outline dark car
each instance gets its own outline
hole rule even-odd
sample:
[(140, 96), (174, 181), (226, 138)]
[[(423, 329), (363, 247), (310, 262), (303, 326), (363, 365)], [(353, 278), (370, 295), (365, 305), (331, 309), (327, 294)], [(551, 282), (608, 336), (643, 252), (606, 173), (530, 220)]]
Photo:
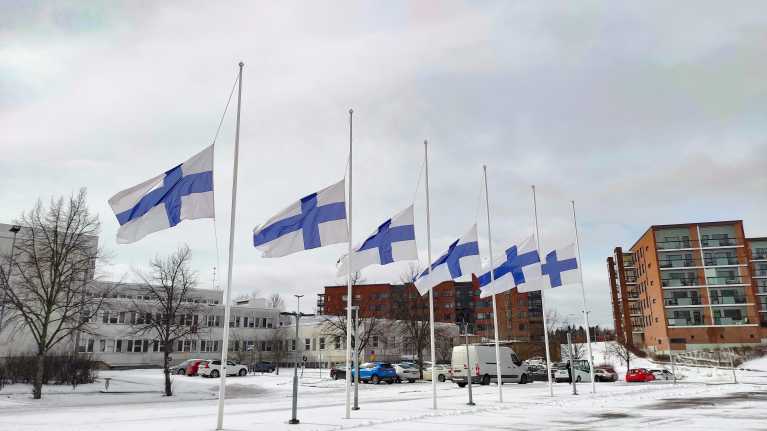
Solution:
[(547, 370), (546, 366), (536, 365), (528, 365), (528, 372), (530, 376), (533, 381), (548, 381), (547, 374)]
[(254, 372), (267, 373), (271, 373), (275, 371), (275, 365), (270, 362), (263, 361), (251, 365), (251, 371)]
[(346, 374), (345, 367), (338, 366), (334, 367), (330, 370), (330, 377), (335, 380), (344, 379), (345, 379)]

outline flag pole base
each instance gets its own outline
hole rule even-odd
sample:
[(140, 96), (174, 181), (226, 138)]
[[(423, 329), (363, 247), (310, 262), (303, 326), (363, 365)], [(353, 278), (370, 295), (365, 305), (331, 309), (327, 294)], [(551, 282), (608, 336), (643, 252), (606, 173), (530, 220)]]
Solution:
[(297, 419), (292, 419), (287, 423), (292, 424), (298, 424), (301, 422)]
[(359, 410), (361, 409), (358, 407), (352, 407), (352, 410), (356, 410), (354, 411)]
[(469, 402), (467, 403), (466, 404), (466, 405), (470, 406), (474, 406), (477, 405), (473, 402)]

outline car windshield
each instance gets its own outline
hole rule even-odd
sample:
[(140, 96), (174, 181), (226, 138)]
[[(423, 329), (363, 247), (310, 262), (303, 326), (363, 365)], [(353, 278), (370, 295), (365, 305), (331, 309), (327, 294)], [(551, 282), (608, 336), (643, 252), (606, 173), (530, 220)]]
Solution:
[(384, 368), (392, 368), (392, 364), (388, 363), (383, 363), (379, 365), (381, 366), (379, 367)]

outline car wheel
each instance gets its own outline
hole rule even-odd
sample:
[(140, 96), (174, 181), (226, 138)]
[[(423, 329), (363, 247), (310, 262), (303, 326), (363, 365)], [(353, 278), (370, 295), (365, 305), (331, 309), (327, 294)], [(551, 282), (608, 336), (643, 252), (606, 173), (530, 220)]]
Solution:
[(463, 388), (467, 386), (467, 383), (457, 383), (457, 385), (461, 388)]
[(526, 384), (527, 382), (527, 376), (526, 374), (522, 374), (519, 381), (519, 384)]
[(221, 375), (220, 374), (218, 370), (212, 370), (210, 374), (210, 377), (217, 378)]
[(380, 380), (380, 379), (377, 375), (373, 375), (371, 380), (373, 384), (379, 384)]
[(581, 376), (577, 376), (576, 378), (576, 382), (579, 383), (582, 381)]
[(490, 383), (490, 376), (487, 374), (486, 374), (482, 377), (481, 384), (482, 385), (489, 385)]
[(177, 372), (178, 375), (185, 375), (185, 370), (183, 369), (179, 369)]
[(438, 377), (438, 381), (441, 382), (445, 382), (445, 376), (441, 374)]
[(393, 379), (387, 379), (386, 382), (387, 384), (391, 384), (395, 382), (394, 381)]
[(241, 369), (239, 372), (239, 376), (243, 377), (247, 375), (247, 370), (245, 369)]
[(410, 383), (414, 383), (415, 381), (415, 379), (408, 379), (409, 384)]

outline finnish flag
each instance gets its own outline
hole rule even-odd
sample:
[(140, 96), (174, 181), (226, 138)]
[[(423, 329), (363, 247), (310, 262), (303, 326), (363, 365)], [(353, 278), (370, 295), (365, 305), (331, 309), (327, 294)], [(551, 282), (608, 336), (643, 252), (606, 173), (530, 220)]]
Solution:
[(211, 145), (185, 162), (164, 173), (114, 195), (108, 201), (120, 225), (117, 234), (117, 243), (132, 243), (143, 238), (148, 234), (175, 226), (183, 220), (206, 218), (214, 218), (213, 168), (214, 146)]
[(501, 257), (497, 258), (493, 266), (493, 274), (495, 278), (492, 291), (489, 287), (491, 283), (490, 272), (488, 271), (478, 277), (479, 284), (481, 289), (480, 297), (486, 297), (516, 288), (521, 292), (540, 290), (542, 276), (540, 259), (534, 235), (532, 235), (524, 240), (506, 249)]
[(568, 244), (570, 245), (555, 249), (547, 253), (544, 261), (541, 266), (542, 276), (542, 288), (555, 288), (580, 283), (580, 274), (578, 270), (579, 264), (576, 255), (576, 251), (575, 244)]
[(255, 248), (263, 251), (263, 257), (281, 257), (297, 252), (348, 241), (348, 230), (345, 207), (345, 180), (337, 183), (302, 198), (282, 211), (254, 230), (253, 239)]
[[(413, 204), (404, 210), (383, 223), (363, 242), (352, 251), (352, 272), (356, 272), (370, 265), (385, 265), (396, 261), (417, 260), (418, 258), (415, 237)], [(349, 271), (348, 254), (344, 254), (338, 261), (338, 276), (346, 275)]]
[(415, 281), (415, 285), (422, 296), (435, 286), (445, 281), (453, 280), (459, 278), (464, 275), (469, 275), (476, 272), (480, 267), (479, 253), (476, 223), (469, 231), (460, 238), (451, 244), (445, 254), (444, 254), (431, 265), (431, 272), (423, 271)]

